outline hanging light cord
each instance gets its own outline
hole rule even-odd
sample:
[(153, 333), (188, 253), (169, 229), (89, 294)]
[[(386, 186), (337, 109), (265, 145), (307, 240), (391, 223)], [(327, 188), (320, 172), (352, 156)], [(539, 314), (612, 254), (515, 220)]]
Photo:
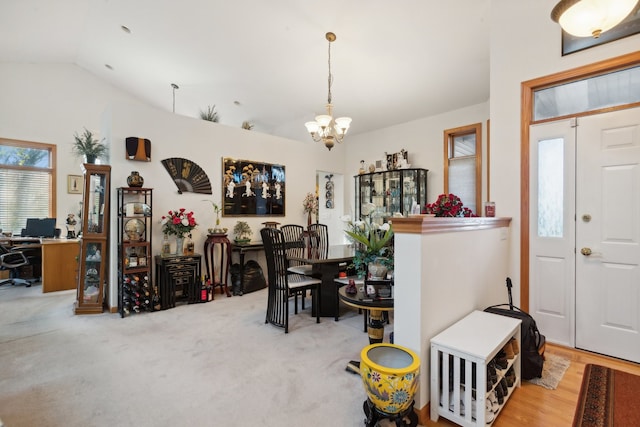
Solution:
[(332, 104), (332, 99), (331, 88), (332, 84), (331, 63), (331, 41), (329, 41), (328, 45), (328, 68), (329, 72), (328, 79), (328, 104)]

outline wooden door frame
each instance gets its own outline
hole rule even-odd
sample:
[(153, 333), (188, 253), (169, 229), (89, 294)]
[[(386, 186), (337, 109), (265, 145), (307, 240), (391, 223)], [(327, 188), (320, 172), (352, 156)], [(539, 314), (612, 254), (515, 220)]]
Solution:
[(536, 90), (612, 72), (617, 70), (640, 65), (640, 52), (635, 52), (546, 76), (527, 81), (521, 83), (521, 204), (520, 253), (520, 307), (525, 311), (529, 311), (529, 274), (530, 270), (529, 257), (530, 238), (529, 233), (530, 219), (529, 215), (530, 207), (530, 188), (529, 184), (530, 172), (529, 139), (530, 135), (529, 130), (530, 125), (564, 119), (571, 117), (579, 117), (640, 106), (640, 102), (620, 107), (614, 107), (538, 121), (533, 121), (533, 95)]

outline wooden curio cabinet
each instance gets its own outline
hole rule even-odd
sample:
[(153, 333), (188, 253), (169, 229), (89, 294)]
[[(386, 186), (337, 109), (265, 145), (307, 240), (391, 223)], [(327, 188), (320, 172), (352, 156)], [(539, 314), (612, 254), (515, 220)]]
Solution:
[(109, 222), (110, 178), (111, 167), (107, 165), (83, 164), (84, 178), (81, 221), (82, 225), (81, 231), (77, 293), (75, 305), (75, 314), (94, 314), (103, 312), (105, 289), (108, 278), (108, 244)]

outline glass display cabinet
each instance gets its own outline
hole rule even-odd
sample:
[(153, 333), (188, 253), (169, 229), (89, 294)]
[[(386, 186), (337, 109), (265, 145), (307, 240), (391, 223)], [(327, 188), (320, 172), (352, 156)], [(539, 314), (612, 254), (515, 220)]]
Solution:
[[(427, 169), (397, 169), (388, 171), (359, 174), (355, 176), (355, 219), (361, 219), (368, 217), (373, 222), (380, 224), (387, 222), (388, 218), (399, 214), (406, 216), (412, 213), (420, 213), (427, 200)], [(414, 208), (418, 212), (411, 212)]]
[(102, 313), (108, 270), (108, 242), (109, 220), (110, 180), (111, 167), (107, 165), (83, 164), (84, 179), (81, 221), (82, 225), (81, 229), (77, 295), (74, 307), (75, 314), (89, 314)]

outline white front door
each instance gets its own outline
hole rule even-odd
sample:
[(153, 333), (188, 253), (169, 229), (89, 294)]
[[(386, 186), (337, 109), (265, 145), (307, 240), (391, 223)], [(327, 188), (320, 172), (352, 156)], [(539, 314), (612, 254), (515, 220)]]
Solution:
[(574, 347), (575, 294), (575, 130), (572, 119), (531, 126), (530, 133), (530, 202), (530, 312), (548, 341)]
[(579, 120), (577, 146), (576, 243), (576, 347), (625, 359), (640, 362), (640, 108), (592, 116)]
[(640, 108), (578, 118), (578, 127), (572, 127), (573, 121), (565, 120), (531, 127), (531, 163), (530, 289), (531, 311), (542, 332), (550, 341), (629, 360), (640, 362)]

